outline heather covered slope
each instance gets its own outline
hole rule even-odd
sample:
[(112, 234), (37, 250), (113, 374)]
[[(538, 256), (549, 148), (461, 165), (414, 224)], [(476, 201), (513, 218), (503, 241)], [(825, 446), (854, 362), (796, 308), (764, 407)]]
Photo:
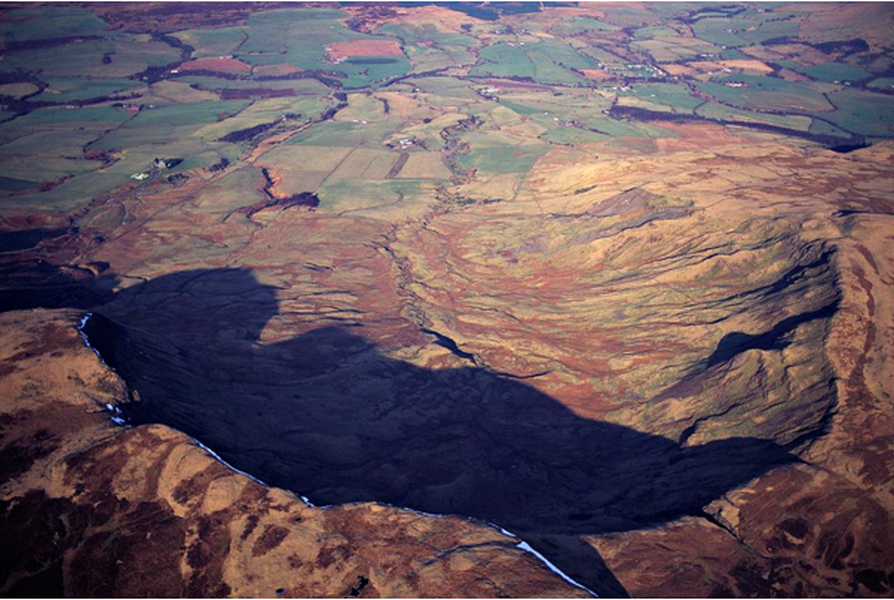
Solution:
[[(362, 5), (335, 7), (92, 6), (9, 10), (0, 26), (23, 23), (4, 43), (5, 119), (0, 124), (0, 195), (0, 347), (5, 348), (2, 376), (4, 540), (35, 539), (28, 549), (6, 543), (0, 591), (8, 594), (371, 596), (558, 596), (585, 594), (526, 550), (533, 547), (566, 576), (604, 596), (750, 596), (891, 595), (892, 550), (891, 281), (892, 172), (890, 6), (629, 5), (505, 9)], [(63, 74), (46, 65), (76, 45), (86, 48)], [(193, 438), (244, 474), (233, 471), (194, 444)]]

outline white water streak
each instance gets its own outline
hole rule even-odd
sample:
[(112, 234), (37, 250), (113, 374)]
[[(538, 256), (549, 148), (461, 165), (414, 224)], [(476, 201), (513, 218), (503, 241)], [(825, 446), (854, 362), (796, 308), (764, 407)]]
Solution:
[(215, 459), (228, 468), (236, 473), (243, 475), (255, 482), (266, 488), (271, 487), (261, 480), (246, 472), (238, 469), (226, 461), (219, 455), (201, 442), (193, 438), (191, 438), (196, 445), (206, 451)]
[(522, 550), (528, 552), (537, 558), (551, 570), (561, 577), (565, 581), (587, 592), (594, 597), (596, 598), (600, 597), (591, 590), (573, 579), (559, 569), (541, 554), (532, 547), (526, 541), (522, 541), (516, 546)]
[(85, 314), (82, 318), (77, 329), (86, 347), (93, 351), (103, 365), (107, 365), (99, 352), (90, 343), (89, 339), (84, 330), (85, 327), (90, 318), (94, 315), (92, 312)]

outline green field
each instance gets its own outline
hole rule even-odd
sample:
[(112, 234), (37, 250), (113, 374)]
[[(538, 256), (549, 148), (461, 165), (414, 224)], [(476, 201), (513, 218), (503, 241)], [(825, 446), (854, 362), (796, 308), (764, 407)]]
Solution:
[(63, 78), (75, 75), (80, 78), (117, 79), (130, 76), (153, 66), (159, 66), (171, 63), (179, 58), (179, 52), (166, 44), (152, 40), (147, 36), (136, 36), (124, 35), (115, 40), (107, 39), (76, 41), (51, 47), (8, 52), (0, 63), (0, 71), (12, 71), (19, 70), (40, 72), (42, 77)]
[(366, 143), (379, 143), (396, 131), (402, 124), (395, 122), (370, 122), (366, 124), (347, 122), (330, 122), (317, 124), (316, 126), (291, 138), (287, 143), (291, 145), (302, 144), (321, 146), (342, 146), (349, 145), (354, 146)]
[[(678, 135), (663, 122), (612, 117), (612, 106), (697, 116), (716, 121), (752, 122), (843, 138), (858, 134), (873, 140), (894, 136), (894, 97), (879, 92), (894, 87), (893, 78), (883, 77), (861, 84), (890, 67), (883, 54), (829, 52), (800, 57), (780, 44), (798, 42), (801, 9), (765, 4), (740, 8), (679, 3), (671, 5), (626, 5), (590, 14), (582, 7), (564, 7), (561, 19), (546, 9), (481, 21), (462, 15), (456, 23), (414, 22), (405, 18), (355, 22), (354, 8), (289, 6), (255, 11), (219, 26), (199, 27), (186, 19), (184, 29), (164, 32), (193, 48), (181, 49), (137, 26), (111, 28), (87, 8), (58, 5), (9, 9), (0, 25), (6, 45), (0, 65), (9, 106), (0, 110), (0, 156), (5, 178), (0, 191), (41, 207), (76, 206), (132, 182), (131, 175), (149, 170), (156, 156), (184, 158), (174, 172), (190, 173), (227, 159), (233, 165), (255, 150), (259, 139), (272, 133), (288, 138), (249, 168), (238, 168), (238, 190), (256, 190), (258, 167), (265, 165), (282, 177), (282, 193), (317, 190), (324, 200), (320, 210), (360, 210), (379, 219), (416, 212), (434, 201), (434, 188), (464, 181), (461, 169), (476, 175), (453, 191), (459, 197), (508, 200), (531, 198), (526, 178), (541, 158), (556, 150), (615, 144), (647, 147), (649, 139)], [(811, 81), (788, 81), (779, 76), (722, 72), (720, 66), (671, 78), (661, 65), (748, 58), (776, 54), (762, 60), (804, 75)], [(239, 75), (174, 72), (183, 51), (192, 59), (231, 56), (253, 66), (284, 67)], [(328, 53), (333, 44), (358, 40), (398, 41), (404, 56), (359, 56), (334, 61)], [(445, 152), (445, 131), (475, 116), (475, 125), (453, 137), (455, 155)], [(582, 70), (608, 69), (608, 80), (585, 79)], [(267, 125), (239, 140), (219, 141), (229, 134)], [(325, 122), (315, 122), (336, 105), (343, 107)], [(406, 170), (393, 172), (401, 155)], [(42, 193), (34, 186), (61, 184)], [(35, 175), (31, 167), (39, 159), (43, 169)], [(391, 80), (413, 73), (412, 77), (391, 85)]]
[(549, 33), (559, 36), (576, 36), (583, 33), (605, 31), (618, 31), (619, 27), (604, 22), (592, 17), (575, 17), (563, 21), (549, 28)]
[(469, 65), (475, 63), (475, 58), (469, 49), (479, 45), (478, 40), (468, 35), (444, 32), (431, 25), (420, 26), (387, 24), (375, 30), (376, 34), (400, 39), (412, 65), (413, 72), (418, 72), (460, 65)]
[(890, 90), (894, 89), (894, 77), (882, 77), (872, 80), (868, 85), (868, 87), (878, 89)]
[[(492, 135), (477, 133), (472, 133), (463, 138), (472, 147), (472, 151), (460, 158), (460, 163), (467, 168), (473, 168), (488, 174), (524, 173), (530, 170), (536, 160), (542, 156), (546, 150), (541, 144), (526, 144), (523, 140), (512, 140)], [(511, 145), (512, 141), (517, 143)]]
[(183, 42), (195, 48), (192, 58), (214, 57), (232, 54), (236, 49), (247, 37), (246, 29), (239, 27), (226, 27), (217, 29), (197, 29), (178, 32), (173, 35)]
[(109, 128), (114, 127), (131, 118), (131, 116), (118, 109), (110, 107), (82, 107), (69, 109), (64, 107), (36, 110), (0, 125), (0, 131), (9, 130), (31, 133), (45, 129), (58, 129), (69, 130), (83, 128)]
[[(831, 111), (833, 107), (821, 93), (806, 83), (791, 82), (769, 76), (744, 75), (727, 75), (715, 81), (695, 84), (702, 91), (722, 102), (728, 103), (740, 108), (774, 111), (786, 111), (810, 113)], [(737, 88), (725, 86), (724, 82), (743, 82), (747, 87)]]
[(850, 137), (850, 133), (843, 130), (822, 120), (815, 119), (811, 124), (808, 131), (813, 134), (835, 136), (845, 138)]
[(703, 99), (694, 97), (686, 86), (681, 84), (658, 83), (634, 85), (633, 92), (635, 97), (648, 102), (663, 105), (678, 112), (690, 112), (696, 107), (704, 103)]
[(340, 80), (345, 88), (363, 87), (372, 83), (406, 74), (410, 71), (410, 61), (405, 57), (383, 57), (384, 61), (360, 63), (347, 61), (335, 64), (327, 60), (326, 46), (333, 43), (361, 39), (383, 39), (383, 37), (361, 34), (346, 28), (339, 19), (345, 16), (341, 11), (326, 9), (283, 9), (252, 14), (248, 21), (248, 38), (239, 48), (237, 57), (251, 65), (288, 64), (307, 70), (322, 70), (335, 71), (345, 75)]
[(514, 77), (531, 79), (539, 83), (566, 84), (580, 84), (586, 80), (572, 71), (575, 69), (594, 69), (599, 66), (595, 61), (578, 53), (570, 45), (550, 42), (538, 42), (522, 45), (511, 45), (507, 43), (493, 44), (480, 50), (479, 55), (484, 62), (473, 69), (472, 73), (476, 75), (487, 75), (499, 77)]
[(798, 24), (790, 18), (791, 14), (784, 14), (777, 11), (757, 12), (756, 8), (751, 8), (743, 13), (730, 17), (708, 17), (699, 19), (692, 27), (693, 32), (697, 38), (718, 45), (730, 47), (739, 47), (762, 43), (768, 40), (796, 35), (798, 31)]
[(887, 138), (894, 137), (894, 97), (887, 95), (852, 89), (844, 88), (828, 94), (830, 99), (837, 106), (836, 110), (824, 116), (844, 129), (871, 137)]
[(850, 82), (862, 80), (871, 76), (869, 72), (846, 64), (835, 62), (828, 62), (808, 67), (792, 66), (794, 70), (815, 79), (826, 82), (842, 82), (846, 81)]
[(45, 81), (50, 85), (43, 92), (29, 98), (29, 101), (40, 102), (66, 102), (87, 100), (113, 94), (126, 95), (130, 89), (140, 86), (141, 82), (131, 79), (94, 79), (72, 78), (52, 78)]
[(721, 52), (721, 47), (705, 41), (693, 38), (676, 36), (677, 37), (662, 37), (633, 42), (631, 46), (646, 52), (657, 62), (674, 62), (696, 58), (703, 54), (716, 54)]
[(760, 113), (738, 109), (714, 103), (706, 103), (693, 111), (698, 115), (711, 119), (727, 121), (740, 121), (766, 124), (801, 131), (809, 131), (814, 120), (807, 116), (788, 116)]
[(85, 8), (58, 4), (41, 7), (34, 7), (13, 9), (5, 12), (5, 18), (0, 24), (0, 33), (6, 43), (24, 42), (39, 40), (77, 36), (100, 35), (106, 32), (107, 24)]
[(205, 124), (216, 122), (223, 116), (236, 114), (250, 104), (244, 101), (232, 102), (207, 102), (195, 104), (181, 104), (161, 106), (140, 112), (121, 126), (90, 145), (93, 149), (104, 150), (121, 149), (136, 145), (151, 144), (167, 144), (187, 137)]

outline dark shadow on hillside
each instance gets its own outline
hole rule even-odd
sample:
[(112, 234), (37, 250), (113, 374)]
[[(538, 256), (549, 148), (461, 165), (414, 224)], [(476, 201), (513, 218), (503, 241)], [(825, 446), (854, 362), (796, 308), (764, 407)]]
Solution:
[(53, 309), (62, 308), (79, 308), (86, 309), (111, 300), (116, 296), (109, 291), (117, 282), (112, 276), (97, 276), (86, 268), (53, 264), (39, 260), (10, 260), (6, 262), (0, 261), (0, 312), (41, 308)]
[(834, 301), (818, 309), (791, 316), (782, 320), (769, 330), (759, 334), (750, 334), (742, 332), (732, 332), (724, 336), (720, 341), (714, 351), (705, 362), (705, 367), (709, 367), (729, 360), (741, 353), (751, 349), (764, 350), (782, 350), (790, 344), (789, 336), (802, 324), (821, 319), (827, 319), (834, 315), (838, 308), (839, 301), (836, 297)]
[[(91, 342), (141, 397), (127, 412), (135, 423), (162, 422), (194, 436), (235, 466), (270, 484), (294, 490), (319, 504), (374, 500), (431, 512), (467, 515), (499, 524), (515, 532), (593, 534), (642, 528), (688, 514), (698, 514), (705, 504), (774, 466), (794, 460), (783, 448), (762, 439), (736, 438), (685, 448), (671, 440), (609, 423), (580, 418), (557, 401), (531, 387), (475, 367), (432, 371), (384, 355), (360, 335), (362, 329), (322, 328), (270, 346), (258, 342), (263, 327), (279, 311), (274, 288), (259, 284), (248, 270), (209, 270), (175, 273), (126, 290), (91, 320), (86, 331)], [(562, 556), (549, 556), (561, 567)]]

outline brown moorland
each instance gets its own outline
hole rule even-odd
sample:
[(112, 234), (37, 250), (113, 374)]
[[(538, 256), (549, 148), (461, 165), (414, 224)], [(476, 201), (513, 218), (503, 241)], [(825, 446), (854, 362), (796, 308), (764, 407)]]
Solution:
[(185, 62), (178, 67), (182, 71), (208, 71), (232, 74), (242, 75), (250, 73), (253, 67), (237, 59), (226, 57), (218, 57), (216, 58), (202, 58)]
[(361, 40), (354, 40), (334, 43), (327, 46), (327, 52), (332, 60), (346, 59), (356, 57), (387, 56), (403, 56), (403, 51), (399, 42), (394, 40), (372, 40), (365, 39)]

